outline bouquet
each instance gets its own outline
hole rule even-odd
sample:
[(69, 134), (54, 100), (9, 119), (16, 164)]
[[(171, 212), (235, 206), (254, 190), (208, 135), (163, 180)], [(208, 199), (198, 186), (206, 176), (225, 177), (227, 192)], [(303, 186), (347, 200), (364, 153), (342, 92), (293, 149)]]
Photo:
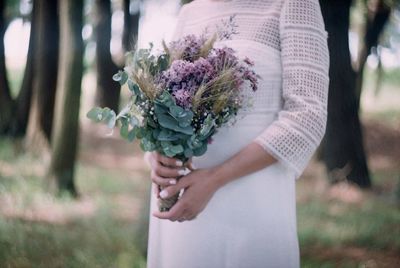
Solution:
[[(244, 88), (247, 87), (253, 91), (257, 90), (258, 77), (252, 69), (254, 63), (248, 58), (241, 60), (235, 55), (234, 50), (228, 47), (215, 48), (216, 36), (207, 39), (204, 34), (200, 36), (188, 35), (176, 41), (167, 44), (163, 42), (163, 51), (154, 52), (152, 43), (148, 48), (128, 53), (126, 67), (113, 76), (113, 79), (129, 89), (131, 94), (128, 104), (118, 114), (108, 108), (97, 107), (90, 110), (87, 115), (92, 121), (106, 123), (112, 130), (117, 124), (120, 128), (120, 135), (131, 142), (135, 139), (140, 140), (140, 146), (145, 151), (156, 151), (169, 157), (173, 157), (186, 162), (192, 157), (203, 155), (217, 130), (229, 122), (233, 122), (239, 110), (248, 105)], [(178, 201), (179, 193), (175, 196), (164, 200), (159, 200), (159, 211), (167, 211)]]

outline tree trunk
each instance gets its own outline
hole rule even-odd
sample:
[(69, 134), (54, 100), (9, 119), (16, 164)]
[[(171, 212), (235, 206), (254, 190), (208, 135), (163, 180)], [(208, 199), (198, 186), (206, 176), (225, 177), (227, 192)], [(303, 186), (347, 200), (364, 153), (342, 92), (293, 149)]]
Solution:
[(112, 80), (112, 76), (118, 71), (118, 67), (113, 63), (110, 51), (111, 31), (111, 7), (110, 0), (95, 0), (95, 20), (94, 31), (96, 42), (96, 60), (97, 78), (96, 101), (97, 105), (104, 107), (108, 107), (114, 110), (118, 110), (120, 94), (120, 85)]
[(124, 18), (124, 26), (123, 30), (122, 43), (124, 52), (130, 51), (135, 49), (136, 41), (137, 43), (139, 25), (140, 13), (140, 0), (134, 0), (135, 2), (133, 8), (130, 0), (123, 0)]
[(391, 10), (389, 6), (385, 4), (385, 0), (369, 0), (367, 4), (367, 8), (366, 23), (365, 28), (364, 41), (359, 52), (358, 59), (358, 63), (356, 85), (356, 93), (358, 101), (358, 108), (359, 106), (362, 89), (364, 69), (367, 59), (371, 52), (371, 48), (377, 46), (379, 39), (380, 35), (389, 19)]
[(15, 116), (12, 129), (12, 136), (23, 136), (25, 135), (28, 122), (32, 94), (33, 84), (33, 59), (35, 48), (35, 37), (37, 9), (37, 1), (34, 1), (32, 10), (31, 15), (31, 25), (29, 43), (27, 58), (22, 84), (16, 101), (16, 105)]
[(355, 183), (361, 187), (370, 187), (371, 183), (364, 149), (361, 125), (358, 113), (358, 102), (355, 89), (356, 83), (356, 75), (351, 66), (348, 35), (351, 0), (342, 0), (336, 1), (320, 0), (321, 7), (325, 22), (326, 28), (329, 34), (328, 43), (330, 55), (330, 69), (329, 74), (330, 78), (328, 108), (328, 115), (327, 128), (324, 143), (323, 158), (328, 170), (328, 174), (332, 182), (345, 179)]
[(4, 134), (8, 133), (10, 129), (10, 125), (12, 121), (13, 109), (14, 104), (11, 96), (10, 89), (7, 76), (7, 71), (6, 69), (5, 56), (4, 37), (6, 29), (6, 23), (4, 15), (5, 7), (5, 1), (0, 0), (0, 134)]
[(59, 29), (57, 1), (51, 0), (36, 0), (35, 12), (38, 12), (33, 16), (36, 21), (34, 23), (35, 41), (34, 45), (35, 49), (33, 57), (33, 88), (27, 133), (27, 139), (26, 141), (28, 148), (41, 151), (43, 146), (47, 147), (50, 139), (52, 127), (55, 95), (56, 89), (59, 42)]
[(57, 85), (57, 91), (56, 106), (54, 120), (54, 129), (52, 137), (52, 156), (49, 171), (49, 178), (56, 183), (60, 192), (67, 191), (76, 197), (77, 193), (74, 181), (74, 169), (77, 150), (77, 146), (79, 122), (79, 114), (82, 76), (83, 68), (83, 42), (81, 34), (83, 23), (83, 0), (79, 0), (69, 1), (59, 0), (60, 8), (60, 24), (61, 28), (60, 47), (59, 79)]

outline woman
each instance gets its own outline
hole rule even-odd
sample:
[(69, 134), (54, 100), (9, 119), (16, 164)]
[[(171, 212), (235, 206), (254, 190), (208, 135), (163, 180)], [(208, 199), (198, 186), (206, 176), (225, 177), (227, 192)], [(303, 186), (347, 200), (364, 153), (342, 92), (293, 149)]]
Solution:
[[(252, 109), (245, 112), (234, 126), (220, 129), (204, 156), (193, 159), (194, 170), (187, 174), (181, 162), (153, 153), (149, 157), (152, 169), (151, 177), (155, 188), (159, 185), (166, 187), (158, 196), (164, 198), (171, 196), (182, 189), (186, 189), (177, 204), (168, 212), (157, 212), (157, 194), (153, 195), (148, 254), (148, 268), (235, 267), (299, 267), (299, 254), (296, 225), (295, 179), (299, 177), (321, 140), (325, 130), (328, 86), (328, 52), (324, 27), (318, 0), (234, 0), (228, 1), (197, 0), (182, 7), (179, 17), (175, 38), (188, 34), (214, 33), (231, 27), (236, 33), (217, 45), (232, 47), (240, 57), (248, 57), (255, 61), (255, 70), (261, 78)], [(177, 182), (176, 177), (186, 175)]]

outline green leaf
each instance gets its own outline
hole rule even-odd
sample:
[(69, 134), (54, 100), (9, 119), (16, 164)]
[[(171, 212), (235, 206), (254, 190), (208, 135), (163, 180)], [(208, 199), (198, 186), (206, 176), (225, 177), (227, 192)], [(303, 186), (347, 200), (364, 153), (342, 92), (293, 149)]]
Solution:
[(156, 147), (156, 145), (148, 139), (147, 138), (143, 138), (141, 141), (140, 145), (142, 149), (142, 150), (147, 151), (154, 151)]
[(122, 70), (118, 71), (118, 73), (113, 75), (113, 80), (119, 82), (121, 86), (122, 85), (125, 84), (128, 79), (128, 74), (124, 71), (120, 71)]
[(122, 117), (124, 117), (130, 112), (132, 104), (130, 103), (128, 103), (119, 113), (117, 116), (117, 120), (118, 119)]
[(196, 135), (192, 135), (188, 141), (187, 140), (187, 145), (188, 143), (189, 148), (194, 149), (202, 147), (204, 142), (197, 138)]
[(193, 150), (193, 155), (196, 156), (200, 156), (204, 154), (207, 150), (207, 142), (204, 142), (201, 147), (197, 148)]
[(108, 122), (109, 117), (111, 113), (111, 108), (110, 110), (107, 106), (106, 108), (103, 108), (102, 111), (102, 121)]
[(168, 107), (175, 105), (175, 102), (173, 98), (169, 92), (165, 90), (157, 97), (156, 102), (157, 104), (157, 102), (164, 105)]
[(132, 128), (134, 129), (130, 130), (127, 137), (128, 141), (132, 142), (135, 138), (137, 133), (137, 128)]
[(131, 92), (138, 96), (142, 95), (141, 94), (139, 86), (137, 84), (130, 80), (128, 80), (128, 87)]
[(213, 128), (215, 123), (211, 115), (209, 114), (204, 121), (202, 128), (200, 130), (199, 134), (203, 137), (207, 137), (210, 132)]
[(157, 139), (160, 141), (174, 141), (179, 140), (179, 136), (174, 132), (166, 129), (162, 129), (160, 133), (159, 134)]
[(183, 152), (184, 150), (183, 146), (181, 145), (173, 145), (172, 143), (168, 142), (161, 142), (162, 149), (165, 155), (169, 157), (173, 157)]
[(96, 122), (102, 122), (106, 123), (109, 128), (112, 129), (114, 128), (116, 123), (117, 119), (116, 113), (112, 110), (106, 107), (107, 108), (101, 108), (97, 107), (92, 109), (87, 113), (87, 117), (95, 121)]
[(145, 135), (145, 131), (144, 128), (138, 128), (136, 135), (136, 136), (138, 139), (142, 139)]
[(107, 114), (107, 116), (105, 116), (105, 122), (106, 122), (108, 127), (111, 129), (113, 129), (115, 127), (116, 123), (116, 113), (112, 110), (110, 110), (106, 112), (104, 111), (103, 110), (103, 114)]
[(101, 122), (103, 119), (103, 114), (102, 116), (103, 109), (99, 107), (94, 107), (88, 112), (86, 116), (90, 119), (96, 122)]
[(184, 118), (187, 114), (187, 112), (181, 107), (177, 105), (173, 105), (169, 107), (170, 114), (175, 118), (177, 119), (180, 118)]
[(161, 55), (160, 55), (157, 60), (158, 71), (161, 72), (167, 69), (169, 65), (169, 57), (170, 59), (169, 55), (165, 54)]
[(180, 127), (187, 127), (192, 124), (191, 123), (193, 118), (193, 112), (189, 111), (186, 110), (179, 106), (175, 105), (169, 107), (169, 114), (175, 118), (177, 120)]
[(184, 154), (186, 158), (189, 158), (193, 156), (193, 150), (189, 148), (187, 148), (184, 150)]
[(193, 133), (193, 128), (190, 126), (184, 127), (180, 127), (178, 122), (172, 117), (168, 115), (163, 114), (159, 114), (158, 117), (159, 124), (163, 127), (178, 132), (189, 135), (192, 135)]
[(130, 120), (129, 122), (132, 127), (134, 127), (138, 125), (139, 125), (139, 121), (136, 116), (131, 115)]
[(157, 128), (157, 124), (155, 122), (152, 117), (147, 117), (147, 121), (146, 119), (147, 124), (153, 128)]
[(128, 139), (129, 132), (129, 128), (127, 124), (123, 124), (120, 129), (120, 133), (121, 137), (126, 138), (124, 139)]
[(152, 139), (153, 137), (156, 141), (157, 140), (159, 135), (161, 131), (160, 129), (154, 129), (151, 131)]
[(168, 113), (168, 108), (165, 106), (161, 104), (157, 103), (155, 103), (154, 108), (154, 112), (157, 114), (155, 115), (162, 114)]

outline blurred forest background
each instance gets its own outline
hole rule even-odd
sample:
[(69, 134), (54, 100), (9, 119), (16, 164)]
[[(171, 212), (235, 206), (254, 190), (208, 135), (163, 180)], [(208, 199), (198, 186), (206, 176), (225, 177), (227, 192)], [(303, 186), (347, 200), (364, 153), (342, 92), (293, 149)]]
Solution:
[[(111, 76), (124, 66), (124, 54), (134, 48), (137, 41), (139, 47), (171, 37), (180, 5), (191, 1), (165, 0), (0, 0), (0, 267), (145, 267), (146, 260), (148, 208), (150, 185), (147, 168), (142, 159), (142, 154), (136, 143), (127, 144), (115, 133), (109, 136), (104, 128), (92, 125), (84, 116), (94, 104), (116, 109), (126, 96)], [(331, 58), (327, 133), (321, 147), (297, 184), (298, 216), (298, 227), (303, 267), (400, 267), (400, 2), (395, 0), (320, 0), (326, 27)]]

